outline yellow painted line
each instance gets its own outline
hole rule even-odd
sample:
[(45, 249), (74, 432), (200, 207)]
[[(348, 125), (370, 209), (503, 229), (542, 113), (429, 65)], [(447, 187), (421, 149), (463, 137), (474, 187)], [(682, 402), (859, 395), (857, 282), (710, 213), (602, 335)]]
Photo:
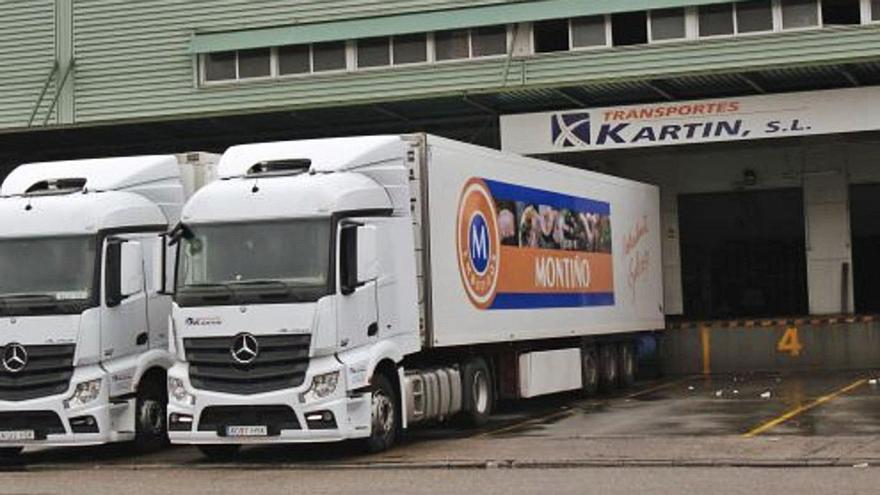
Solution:
[(868, 379), (860, 379), (830, 394), (820, 397), (809, 403), (795, 408), (773, 419), (762, 424), (743, 434), (742, 437), (747, 438), (751, 438), (764, 432), (809, 410), (813, 409), (855, 389), (865, 384)]
[(664, 383), (642, 390), (635, 392), (624, 397), (626, 399), (631, 399), (636, 398), (677, 385), (690, 381), (692, 377), (686, 377), (680, 379)]
[(561, 417), (572, 414), (574, 412), (569, 408), (565, 408), (565, 409), (530, 419), (504, 427), (479, 434), (474, 437), (476, 438), (480, 438), (492, 435), (503, 433), (534, 424), (538, 424)]
[(702, 349), (702, 371), (704, 375), (709, 375), (711, 372), (711, 367), (710, 358), (711, 354), (710, 331), (709, 327), (703, 326), (700, 333)]

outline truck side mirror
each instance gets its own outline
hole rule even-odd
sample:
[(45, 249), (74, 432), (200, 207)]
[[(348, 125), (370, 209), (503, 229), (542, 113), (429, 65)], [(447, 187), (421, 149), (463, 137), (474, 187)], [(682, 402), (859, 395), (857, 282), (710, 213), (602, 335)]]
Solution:
[(358, 266), (357, 251), (358, 225), (354, 224), (348, 224), (341, 227), (339, 237), (340, 247), (339, 251), (340, 259), (339, 263), (340, 271), (339, 277), (340, 283), (340, 291), (344, 296), (353, 293), (357, 287)]
[(142, 291), (144, 283), (143, 264), (143, 249), (140, 242), (113, 240), (107, 243), (105, 262), (105, 277), (106, 303), (108, 307), (116, 307), (126, 298)]

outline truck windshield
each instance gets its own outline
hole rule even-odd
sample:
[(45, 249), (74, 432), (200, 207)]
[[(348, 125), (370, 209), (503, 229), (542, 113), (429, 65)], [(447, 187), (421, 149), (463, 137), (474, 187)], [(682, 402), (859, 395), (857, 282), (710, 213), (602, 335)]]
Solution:
[(192, 306), (222, 304), (302, 302), (313, 301), (329, 293), (329, 278), (331, 235), (330, 220), (326, 218), (244, 223), (204, 224), (184, 227), (185, 234), (181, 240), (178, 256), (176, 301), (182, 306)]
[(64, 237), (16, 238), (0, 239), (0, 314), (13, 315), (20, 314), (80, 313), (93, 299), (93, 287), (95, 278), (96, 236), (66, 236)]

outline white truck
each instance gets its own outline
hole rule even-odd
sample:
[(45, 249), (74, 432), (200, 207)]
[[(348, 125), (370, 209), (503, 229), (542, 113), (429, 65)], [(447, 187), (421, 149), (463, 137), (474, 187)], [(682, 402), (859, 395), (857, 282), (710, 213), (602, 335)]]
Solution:
[(172, 234), (179, 244), (171, 342), (178, 361), (169, 371), (169, 437), (173, 443), (198, 445), (207, 456), (232, 456), (242, 444), (361, 440), (374, 452), (390, 447), (403, 429), (416, 423), (460, 416), (479, 424), (487, 419), (496, 398), (516, 398), (629, 383), (635, 372), (634, 339), (639, 332), (663, 329), (658, 189), (652, 186), (422, 134), (308, 140), (233, 146), (221, 156), (217, 180), (196, 193), (183, 208), (182, 220)]
[(13, 457), (26, 446), (81, 446), (133, 440), (141, 449), (152, 449), (166, 443), (166, 370), (175, 362), (168, 349), (167, 327), (170, 314), (174, 251), (165, 242), (167, 230), (176, 223), (185, 200), (216, 167), (217, 155), (190, 153), (182, 155), (124, 157), (26, 164), (14, 169), (0, 187), (0, 404), (0, 456)]

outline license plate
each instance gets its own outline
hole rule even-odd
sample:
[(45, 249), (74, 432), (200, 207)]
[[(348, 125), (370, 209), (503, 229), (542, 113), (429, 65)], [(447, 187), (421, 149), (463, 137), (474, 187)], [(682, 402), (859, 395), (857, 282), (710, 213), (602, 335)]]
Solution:
[(260, 437), (268, 435), (268, 430), (266, 426), (226, 426), (226, 433), (228, 437)]
[(0, 431), (0, 442), (23, 441), (30, 441), (35, 439), (35, 432), (32, 430), (22, 430), (18, 431)]

